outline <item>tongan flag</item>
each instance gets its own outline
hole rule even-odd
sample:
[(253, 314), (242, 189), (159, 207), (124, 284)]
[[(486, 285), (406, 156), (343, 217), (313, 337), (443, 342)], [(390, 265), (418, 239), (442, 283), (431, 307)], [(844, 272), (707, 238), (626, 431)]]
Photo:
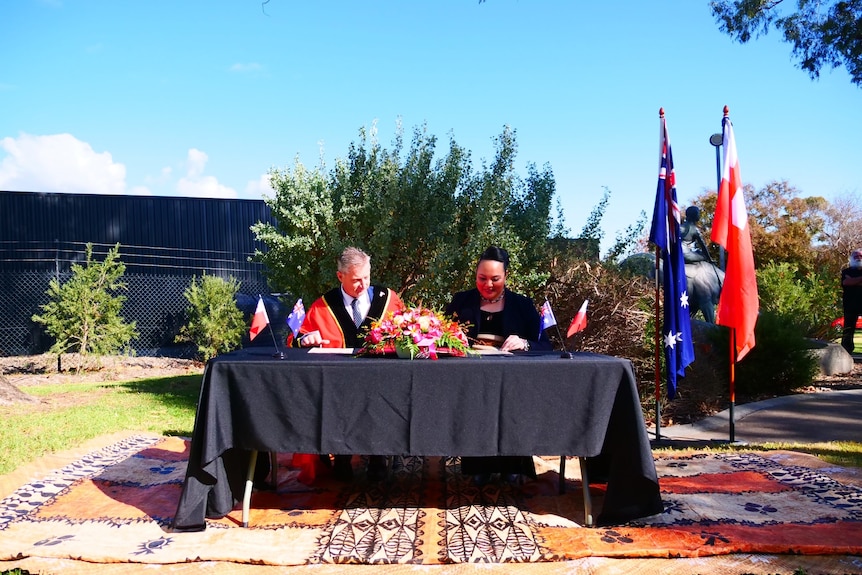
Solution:
[(579, 310), (574, 317), (567, 331), (567, 338), (585, 329), (587, 325), (587, 314), (588, 300), (585, 300)]
[(680, 228), (681, 216), (676, 194), (675, 179), (671, 148), (663, 108), (660, 112), (660, 167), (652, 225), (649, 240), (659, 248), (663, 269), (663, 300), (664, 308), (662, 330), (667, 372), (667, 387), (669, 399), (674, 399), (678, 377), (684, 377), (686, 368), (694, 359), (684, 261), (680, 240)]
[(541, 318), (540, 331), (539, 336), (541, 336), (541, 332), (550, 327), (557, 325), (557, 322), (553, 313), (550, 303), (546, 300), (542, 306), (541, 311)]
[(269, 323), (269, 319), (261, 296), (260, 295), (255, 312), (251, 322), (251, 326), (249, 332), (250, 340), (253, 340)]
[(755, 345), (754, 330), (759, 308), (759, 303), (750, 233), (732, 124), (728, 116), (729, 111), (725, 105), (722, 123), (723, 135), (724, 162), (711, 235), (712, 241), (724, 247), (727, 251), (725, 277), (716, 314), (716, 323), (735, 330), (737, 360), (745, 356)]
[(305, 317), (305, 310), (301, 297), (295, 304), (292, 311), (287, 318), (287, 324), (295, 338)]

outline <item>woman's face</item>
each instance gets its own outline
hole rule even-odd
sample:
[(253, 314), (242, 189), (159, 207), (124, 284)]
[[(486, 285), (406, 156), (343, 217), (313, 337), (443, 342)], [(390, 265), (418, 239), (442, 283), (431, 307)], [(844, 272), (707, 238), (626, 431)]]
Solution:
[(476, 286), (481, 296), (488, 300), (494, 300), (500, 297), (505, 287), (506, 275), (503, 263), (495, 260), (483, 260), (477, 265), (476, 276)]

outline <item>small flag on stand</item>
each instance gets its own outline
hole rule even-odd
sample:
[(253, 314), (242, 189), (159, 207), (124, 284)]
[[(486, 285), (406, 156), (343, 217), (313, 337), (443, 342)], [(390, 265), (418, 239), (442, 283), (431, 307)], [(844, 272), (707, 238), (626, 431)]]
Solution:
[(549, 301), (546, 300), (541, 308), (541, 314), (540, 335), (546, 329), (558, 325), (556, 320)]
[(587, 314), (588, 300), (585, 300), (574, 317), (567, 331), (567, 338), (585, 329), (587, 325)]
[(302, 299), (300, 297), (295, 304), (292, 311), (287, 318), (287, 324), (295, 338), (306, 315)]
[(254, 315), (252, 319), (249, 334), (250, 340), (252, 340), (270, 323), (262, 297), (260, 295)]

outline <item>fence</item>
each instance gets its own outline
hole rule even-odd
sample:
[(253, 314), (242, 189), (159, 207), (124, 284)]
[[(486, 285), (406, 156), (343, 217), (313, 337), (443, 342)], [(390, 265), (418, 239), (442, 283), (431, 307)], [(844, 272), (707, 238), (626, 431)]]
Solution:
[[(287, 335), (286, 316), (292, 308), (292, 302), (283, 302), (269, 292), (260, 264), (248, 261), (249, 254), (232, 254), (220, 251), (120, 245), (120, 260), (127, 266), (123, 280), (128, 286), (122, 293), (126, 298), (121, 314), (127, 322), (135, 321), (139, 336), (130, 343), (136, 355), (151, 356), (193, 357), (197, 351), (192, 345), (175, 343), (175, 338), (186, 319), (185, 311), (188, 305), (184, 292), (194, 277), (204, 274), (236, 279), (240, 285), (236, 304), (249, 317), (253, 313), (259, 294), (263, 296), (277, 341), (281, 344)], [(49, 244), (34, 242), (5, 242), (0, 248), (0, 355), (9, 356), (45, 353), (53, 343), (42, 327), (31, 319), (33, 315), (42, 312), (40, 307), (48, 302), (47, 289), (52, 278), (64, 283), (71, 275), (71, 264), (85, 262), (85, 244), (81, 242), (54, 242)], [(100, 261), (113, 245), (93, 244), (93, 260)], [(244, 340), (245, 345), (274, 345), (271, 336), (263, 334), (250, 343)]]

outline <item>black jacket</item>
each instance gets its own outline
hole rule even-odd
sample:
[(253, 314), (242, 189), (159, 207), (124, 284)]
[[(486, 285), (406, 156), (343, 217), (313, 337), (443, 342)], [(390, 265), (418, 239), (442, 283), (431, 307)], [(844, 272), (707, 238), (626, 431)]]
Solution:
[[(540, 332), (541, 318), (532, 300), (527, 297), (505, 289), (503, 316), (503, 331), (504, 338), (514, 334), (529, 341), (531, 349), (552, 351), (552, 345), (546, 333)], [(446, 315), (454, 316), (459, 322), (471, 324), (466, 335), (474, 341), (478, 334), (481, 317), (481, 297), (477, 288), (456, 293), (445, 309)]]

